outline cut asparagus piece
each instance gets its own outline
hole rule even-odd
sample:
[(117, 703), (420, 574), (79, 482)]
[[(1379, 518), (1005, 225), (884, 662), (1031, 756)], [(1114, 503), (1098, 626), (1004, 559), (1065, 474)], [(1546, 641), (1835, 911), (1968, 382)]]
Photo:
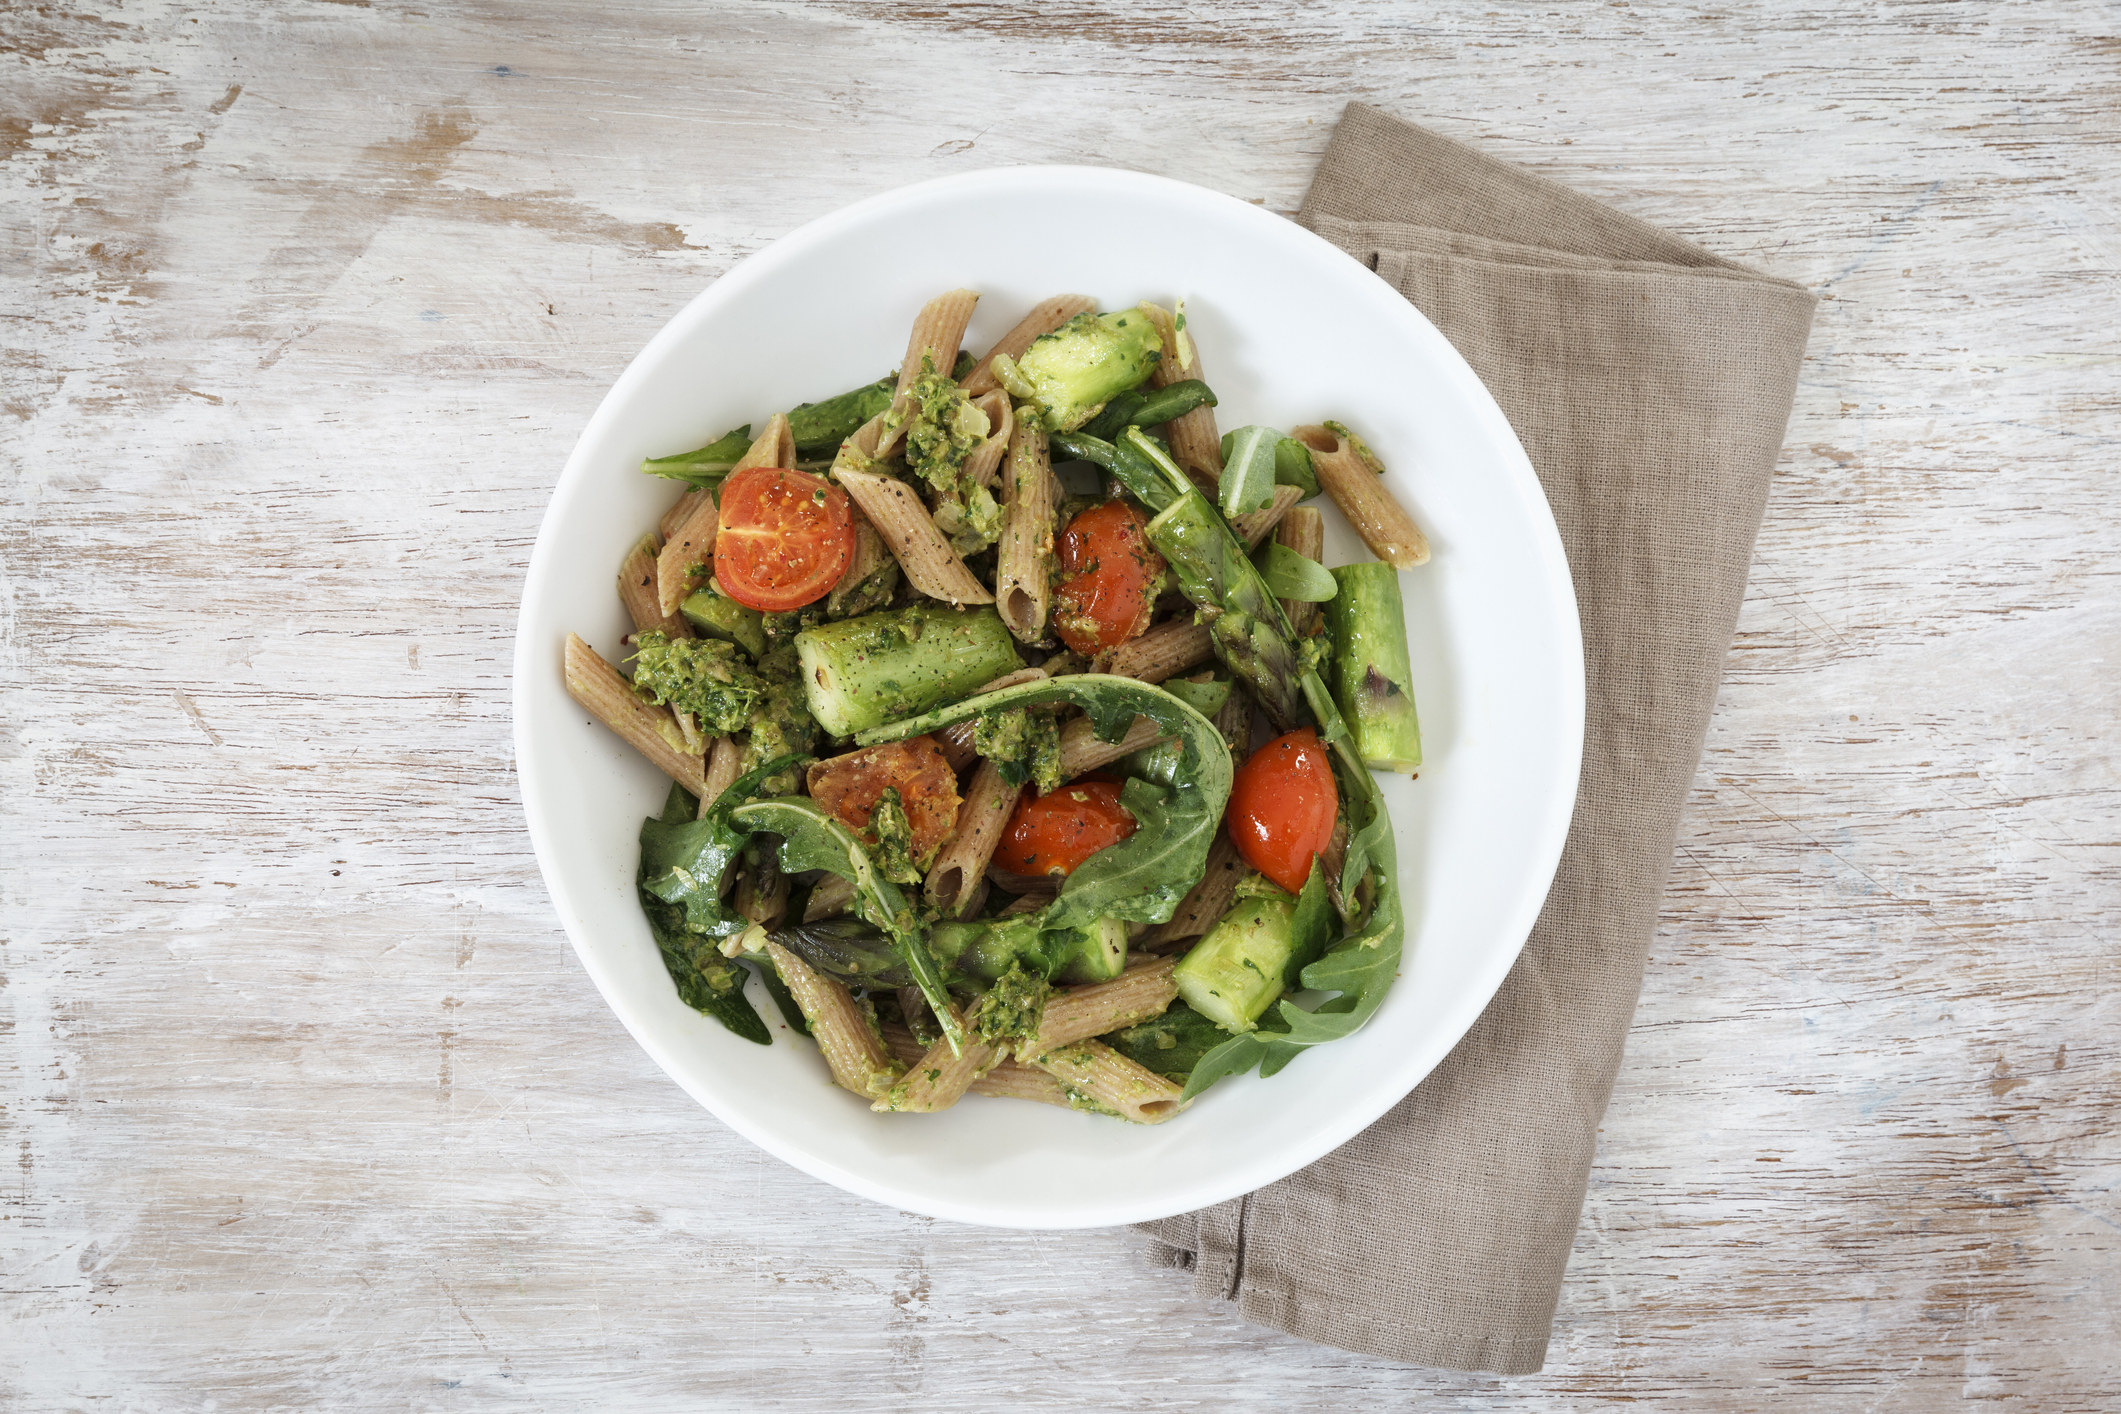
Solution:
[(1037, 404), (1048, 430), (1073, 430), (1094, 417), (1109, 399), (1145, 381), (1161, 355), (1162, 336), (1148, 316), (1131, 309), (1101, 315), (1083, 314), (1034, 341), (1019, 360), (996, 356), (993, 370), (1014, 395)]
[(1179, 962), (1173, 974), (1180, 996), (1197, 1011), (1233, 1034), (1254, 1030), (1262, 1013), (1287, 990), (1299, 986), (1300, 972), (1320, 955), (1332, 934), (1333, 913), (1322, 868), (1315, 863), (1301, 895), (1276, 894), (1241, 899)]
[(1330, 674), (1332, 693), (1348, 725), (1363, 763), (1373, 769), (1404, 773), (1416, 773), (1421, 763), (1420, 729), (1411, 679), (1404, 615), (1397, 570), (1380, 560), (1334, 568), (1331, 573), (1340, 591), (1324, 605), (1335, 647)]
[(706, 586), (688, 595), (680, 604), (680, 612), (701, 634), (736, 644), (757, 660), (765, 651), (765, 637), (761, 613), (723, 594), (711, 577)]
[(1021, 667), (1013, 637), (991, 605), (968, 610), (918, 603), (907, 607), (802, 630), (794, 638), (810, 713), (834, 736), (849, 736), (962, 697), (991, 680)]

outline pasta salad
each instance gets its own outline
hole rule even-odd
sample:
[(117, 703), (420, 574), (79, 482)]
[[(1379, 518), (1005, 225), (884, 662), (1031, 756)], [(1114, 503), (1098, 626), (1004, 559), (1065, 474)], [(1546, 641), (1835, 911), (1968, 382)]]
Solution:
[[(1404, 919), (1391, 828), (1373, 771), (1415, 773), (1422, 759), (1397, 573), (1429, 558), (1423, 534), (1384, 486), (1377, 456), (1342, 423), (1221, 431), (1182, 302), (1106, 311), (1083, 295), (1042, 301), (980, 359), (960, 348), (979, 295), (956, 289), (921, 309), (897, 373), (642, 467), (687, 488), (622, 560), (617, 589), (634, 626), (616, 666), (570, 634), (564, 672), (575, 700), (672, 778), (668, 801), (640, 830), (639, 899), (680, 998), (745, 1039), (770, 1045), (770, 1029), (745, 993), (754, 972), (789, 1027), (814, 1039), (835, 1081), (882, 1112), (938, 1112), (973, 1091), (1160, 1123), (1226, 1074), (1275, 1074), (1309, 1047), (1350, 1035), (1380, 1005), (1399, 961)], [(1377, 559), (1326, 569), (1319, 494), (1333, 499)]]

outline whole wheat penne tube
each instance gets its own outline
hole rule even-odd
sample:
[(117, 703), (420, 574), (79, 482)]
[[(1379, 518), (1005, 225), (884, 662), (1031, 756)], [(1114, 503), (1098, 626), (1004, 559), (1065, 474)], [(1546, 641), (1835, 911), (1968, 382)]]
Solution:
[(807, 900), (802, 921), (811, 922), (845, 913), (852, 907), (855, 897), (855, 888), (852, 882), (838, 875), (828, 873), (815, 884)]
[(841, 606), (863, 583), (891, 562), (892, 558), (881, 537), (865, 516), (857, 510), (853, 518), (856, 543), (843, 576), (830, 593), (827, 602), (828, 613), (836, 618), (841, 612)]
[(997, 611), (1018, 641), (1035, 642), (1044, 636), (1050, 601), (1049, 569), (1055, 533), (1055, 485), (1046, 430), (1029, 420), (1015, 424), (1005, 481), (1005, 517), (996, 573)]
[(893, 401), (885, 416), (891, 431), (878, 439), (873, 454), (887, 457), (904, 435), (912, 383), (922, 374), (925, 358), (936, 372), (948, 376), (954, 366), (963, 336), (979, 297), (976, 291), (960, 289), (947, 292), (928, 302), (917, 315), (909, 335), (906, 355), (900, 368)]
[(1278, 484), (1274, 489), (1272, 501), (1267, 507), (1235, 517), (1231, 522), (1231, 527), (1245, 543), (1248, 550), (1256, 550), (1269, 533), (1274, 530), (1289, 510), (1294, 507), (1303, 494), (1300, 487)]
[(1212, 720), (1237, 759), (1241, 761), (1250, 754), (1254, 709), (1254, 704), (1248, 692), (1241, 686), (1233, 683), (1231, 693)]
[(1409, 569), (1427, 562), (1431, 552), (1424, 534), (1383, 483), (1381, 466), (1365, 460), (1347, 438), (1322, 425), (1308, 425), (1294, 428), (1291, 435), (1313, 451), (1313, 467), (1321, 484), (1375, 556), (1399, 569)]
[(685, 751), (690, 755), (705, 756), (711, 743), (699, 730), (698, 726), (690, 712), (673, 706), (669, 709), (680, 733)]
[(699, 802), (698, 816), (703, 818), (712, 805), (737, 777), (741, 763), (742, 749), (732, 736), (719, 736), (709, 745)]
[(696, 579), (695, 568), (709, 564), (718, 528), (718, 509), (712, 497), (703, 496), (686, 519), (674, 529), (658, 555), (656, 568), (658, 609), (665, 616), (674, 614)]
[[(995, 1097), (1027, 1100), (1072, 1108), (1067, 1094), (1058, 1081), (1044, 1071), (1004, 1058), (970, 1085), (973, 1093)], [(880, 1030), (888, 1049), (895, 1059), (910, 1066), (928, 1051), (906, 1026), (896, 1021), (881, 1022)]]
[(940, 751), (953, 771), (962, 772), (980, 758), (973, 744), (975, 723), (969, 719), (954, 724), (934, 734)]
[(1036, 1037), (1026, 1049), (1037, 1055), (1163, 1014), (1178, 995), (1172, 976), (1176, 958), (1157, 958), (1129, 968), (1118, 977), (1107, 982), (1055, 991), (1046, 1002)]
[(1144, 951), (1155, 952), (1205, 935), (1234, 903), (1236, 886), (1250, 871), (1225, 833), (1218, 831), (1208, 854), (1202, 877), (1181, 901), (1170, 920), (1151, 929), (1139, 943)]
[(1000, 385), (991, 370), (996, 354), (1004, 354), (1013, 360), (1020, 358), (1037, 338), (1056, 329), (1079, 314), (1096, 310), (1097, 302), (1086, 295), (1063, 294), (1041, 301), (1001, 338), (962, 380), (961, 385), (968, 394), (979, 397)]
[(836, 1082), (856, 1095), (872, 1101), (887, 1093), (902, 1071), (865, 1015), (843, 984), (816, 971), (781, 944), (768, 939), (766, 952), (803, 1014)]
[(734, 892), (733, 904), (737, 912), (750, 921), (768, 930), (780, 927), (785, 918), (789, 893), (789, 880), (780, 870), (773, 854), (769, 852), (757, 869), (745, 869), (739, 874)]
[(992, 487), (1003, 458), (1011, 449), (1015, 420), (1011, 400), (1005, 392), (997, 389), (974, 400), (974, 404), (988, 419), (990, 434), (966, 456), (963, 472), (983, 486)]
[(1031, 1062), (1060, 1081), (1066, 1087), (1132, 1121), (1145, 1124), (1160, 1123), (1176, 1116), (1183, 1107), (1180, 1086), (1096, 1041), (1083, 1041), (1037, 1055)]
[(1155, 743), (1160, 737), (1159, 728), (1150, 718), (1137, 716), (1122, 740), (1110, 743), (1098, 740), (1088, 718), (1079, 717), (1063, 725), (1059, 738), (1060, 769), (1063, 776), (1071, 779)]
[[(1174, 460), (1211, 490), (1218, 484), (1222, 468), (1219, 433), (1212, 407), (1202, 405), (1163, 425), (1162, 432)], [(1179, 327), (1176, 316), (1158, 306), (1146, 303), (1141, 306), (1163, 335), (1163, 355), (1150, 377), (1151, 386), (1158, 388), (1189, 379), (1203, 379), (1197, 341)]]
[(622, 562), (618, 574), (619, 593), (637, 632), (661, 631), (674, 640), (693, 637), (690, 623), (680, 614), (662, 612), (659, 601), (657, 555), (660, 545), (656, 535), (643, 535), (629, 550)]
[(873, 1110), (884, 1112), (933, 1113), (952, 1107), (982, 1075), (995, 1067), (1003, 1057), (1001, 1049), (968, 1037), (959, 1053), (953, 1053), (948, 1040), (938, 1040), (909, 1065), (904, 1075), (871, 1106)]
[(785, 413), (776, 413), (731, 470), (731, 474), (755, 467), (793, 468), (795, 464), (795, 449), (792, 427)]
[(683, 738), (668, 708), (642, 701), (621, 674), (577, 636), (569, 633), (563, 654), (566, 685), (577, 702), (674, 780), (697, 795), (704, 789), (703, 760), (683, 750)]
[(924, 595), (959, 605), (993, 603), (994, 597), (970, 571), (935, 526), (924, 503), (911, 487), (895, 478), (839, 466), (832, 472), (896, 557), (908, 582)]
[(1023, 787), (1006, 785), (995, 762), (982, 759), (963, 798), (954, 834), (939, 852), (927, 875), (926, 890), (930, 901), (945, 911), (962, 917), (973, 894), (972, 885), (983, 879), (989, 862), (1015, 808)]
[(1099, 671), (1153, 683), (1158, 683), (1209, 661), (1214, 656), (1209, 625), (1194, 623), (1189, 613), (1152, 627), (1142, 635), (1111, 650)]
[[(1313, 507), (1298, 505), (1290, 508), (1275, 529), (1274, 537), (1277, 543), (1315, 562), (1323, 560), (1323, 521), (1321, 512)], [(1319, 605), (1311, 602), (1285, 599), (1280, 602), (1293, 628), (1299, 636), (1307, 634), (1321, 613)]]
[(683, 493), (659, 519), (657, 533), (661, 540), (667, 540), (671, 535), (697, 508), (702, 500), (712, 501), (712, 493), (706, 489), (695, 487)]

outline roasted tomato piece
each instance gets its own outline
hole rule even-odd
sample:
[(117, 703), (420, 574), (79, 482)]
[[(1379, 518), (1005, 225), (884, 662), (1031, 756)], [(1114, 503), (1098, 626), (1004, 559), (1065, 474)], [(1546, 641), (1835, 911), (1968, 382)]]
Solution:
[(1054, 593), (1053, 620), (1057, 633), (1070, 649), (1088, 655), (1116, 647), (1147, 630), (1166, 567), (1165, 559), (1148, 543), (1146, 518), (1134, 504), (1116, 499), (1082, 511), (1071, 520), (1055, 546), (1062, 579)]
[(1026, 792), (1020, 799), (992, 859), (999, 868), (1022, 875), (1069, 875), (1092, 855), (1133, 835), (1138, 823), (1120, 803), (1121, 783), (1108, 777), (1088, 776), (1061, 786), (1042, 797)]
[(1305, 727), (1262, 745), (1236, 772), (1225, 818), (1228, 835), (1246, 862), (1286, 891), (1299, 892), (1311, 871), (1313, 857), (1326, 849), (1337, 818), (1339, 800), (1327, 755), (1313, 728)]
[(897, 789), (912, 833), (915, 859), (926, 861), (954, 831), (961, 802), (955, 776), (933, 736), (921, 735), (906, 740), (875, 745), (813, 764), (807, 772), (808, 791), (820, 806), (867, 839), (871, 815), (886, 789)]
[(794, 470), (756, 467), (733, 473), (722, 485), (718, 498), (719, 516), (714, 548), (714, 578), (724, 594), (747, 606), (767, 613), (796, 609), (825, 596), (844, 575), (856, 545), (852, 507), (844, 491), (820, 477)]

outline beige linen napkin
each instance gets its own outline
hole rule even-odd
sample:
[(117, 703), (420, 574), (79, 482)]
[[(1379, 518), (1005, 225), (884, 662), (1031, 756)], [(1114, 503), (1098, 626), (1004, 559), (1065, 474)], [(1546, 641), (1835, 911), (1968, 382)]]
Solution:
[(1701, 750), (1808, 334), (1814, 298), (1504, 162), (1358, 104), (1346, 110), (1297, 218), (1374, 269), (1448, 336), (1497, 399), (1544, 484), (1571, 565), (1585, 644), (1588, 692), (1585, 751), (1575, 815), (1556, 879), (1521, 957), (1483, 1016), (1429, 1079), (1370, 1129), (1310, 1168), (1237, 1201), (1149, 1225), (1158, 1259), (1192, 1271), (1199, 1295), (1235, 1300), (1242, 1316), (1320, 1342), (1426, 1365), (1520, 1374), (1540, 1368), (1596, 1141), (1636, 998), (1683, 805)]

